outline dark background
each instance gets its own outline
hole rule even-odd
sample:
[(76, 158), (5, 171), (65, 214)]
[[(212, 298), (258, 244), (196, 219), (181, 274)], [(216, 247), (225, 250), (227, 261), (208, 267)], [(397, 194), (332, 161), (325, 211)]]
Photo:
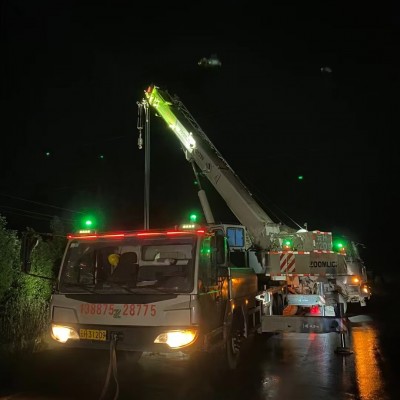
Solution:
[[(6, 217), (9, 228), (21, 230), (28, 226), (42, 232), (50, 231), (49, 222), (53, 215), (59, 216), (69, 229), (75, 229), (77, 220), (87, 212), (96, 214), (106, 230), (143, 228), (144, 202), (144, 150), (138, 150), (137, 103), (150, 83), (178, 95), (211, 140), (270, 216), (285, 223), (307, 224), (309, 230), (331, 231), (365, 244), (368, 265), (395, 267), (391, 251), (395, 246), (397, 229), (399, 153), (397, 142), (399, 106), (399, 9), (388, 3), (371, 5), (359, 2), (333, 2), (261, 4), (242, 1), (165, 2), (161, 5), (151, 2), (111, 1), (96, 2), (78, 1), (2, 0), (1, 17), (2, 58), (0, 214)], [(151, 166), (150, 227), (164, 227), (181, 223), (192, 210), (200, 210), (193, 173), (176, 139), (161, 120), (151, 115)], [(216, 221), (236, 222), (222, 200), (207, 183), (203, 181)], [(222, 63), (222, 67), (204, 68), (197, 61), (214, 53)]]

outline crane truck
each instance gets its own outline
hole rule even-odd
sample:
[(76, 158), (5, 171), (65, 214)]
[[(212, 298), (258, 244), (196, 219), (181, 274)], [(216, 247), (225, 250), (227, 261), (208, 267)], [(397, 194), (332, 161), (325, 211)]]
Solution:
[[(236, 216), (240, 223), (216, 224), (205, 193), (200, 187), (199, 197), (206, 219), (205, 225), (189, 224), (175, 225), (171, 228), (108, 232), (99, 232), (93, 229), (74, 232), (69, 235), (50, 302), (50, 334), (55, 346), (81, 350), (111, 350), (117, 359), (139, 360), (143, 353), (162, 354), (182, 354), (194, 359), (198, 355), (216, 354), (223, 368), (234, 369), (239, 363), (244, 341), (251, 336), (276, 331), (327, 333), (331, 332), (342, 333), (347, 329), (340, 314), (338, 305), (368, 297), (361, 282), (353, 282), (345, 255), (332, 250), (332, 236), (329, 232), (297, 230), (273, 221), (258, 204), (179, 99), (153, 85), (145, 91), (144, 102), (163, 118), (178, 139), (195, 173), (206, 176)], [(21, 250), (22, 268), (25, 273), (31, 273), (31, 259), (38, 239), (31, 230), (23, 236)]]
[[(270, 317), (262, 319), (263, 331), (286, 330), (289, 324), (292, 330), (301, 330), (305, 322), (298, 318), (298, 324), (281, 317), (284, 314), (307, 316), (337, 316), (347, 311), (348, 304), (357, 303), (364, 307), (371, 296), (365, 266), (353, 241), (348, 241), (348, 246), (340, 245), (334, 242), (331, 232), (293, 228), (273, 220), (255, 200), (250, 192), (211, 141), (179, 98), (151, 84), (145, 92), (145, 100), (165, 122), (179, 140), (187, 160), (192, 164), (197, 178), (204, 175), (213, 186), (242, 225), (244, 239), (241, 247), (233, 246), (230, 251), (230, 259), (240, 260), (240, 264), (253, 269), (258, 277), (258, 289), (264, 292), (264, 312)], [(199, 196), (207, 223), (213, 225), (214, 219), (205, 195), (201, 188)]]

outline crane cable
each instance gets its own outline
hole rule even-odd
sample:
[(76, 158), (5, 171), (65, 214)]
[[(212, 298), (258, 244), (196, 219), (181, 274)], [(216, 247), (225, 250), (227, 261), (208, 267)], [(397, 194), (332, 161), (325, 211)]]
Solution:
[(119, 395), (119, 386), (117, 368), (116, 346), (118, 339), (118, 334), (113, 332), (111, 336), (110, 351), (110, 360), (108, 369), (105, 383), (101, 394), (99, 400), (105, 400), (107, 391), (109, 387), (110, 383), (111, 374), (112, 374), (116, 385), (115, 396), (114, 394), (113, 400), (117, 400)]
[[(150, 227), (149, 217), (150, 201), (150, 125), (149, 104), (145, 98), (141, 102), (137, 102), (138, 110), (137, 124), (137, 128), (139, 132), (138, 143), (138, 147), (141, 151), (145, 143), (145, 164), (144, 201), (144, 229), (148, 230)], [(143, 128), (144, 130), (145, 137), (143, 140), (142, 133)]]

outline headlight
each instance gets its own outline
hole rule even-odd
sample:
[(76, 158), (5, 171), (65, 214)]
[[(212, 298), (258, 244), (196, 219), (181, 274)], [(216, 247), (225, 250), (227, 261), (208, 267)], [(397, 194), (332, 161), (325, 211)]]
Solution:
[(51, 329), (51, 335), (53, 339), (62, 343), (66, 343), (68, 339), (79, 339), (79, 335), (78, 334), (74, 329), (70, 327), (52, 324)]
[(363, 285), (361, 291), (362, 289), (362, 292), (369, 295), (370, 294), (370, 290), (368, 286), (367, 285)]
[(193, 330), (176, 330), (174, 331), (170, 331), (162, 333), (154, 340), (154, 343), (163, 343), (167, 344), (171, 348), (180, 348), (188, 345), (192, 343), (196, 340), (197, 336), (197, 331)]
[(358, 276), (352, 276), (351, 279), (351, 284), (355, 285), (360, 283), (360, 280)]

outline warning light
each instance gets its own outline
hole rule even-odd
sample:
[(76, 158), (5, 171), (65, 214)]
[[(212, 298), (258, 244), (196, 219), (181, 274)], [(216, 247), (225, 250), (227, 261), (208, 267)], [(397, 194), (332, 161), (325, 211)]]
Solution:
[(78, 234), (91, 234), (94, 232), (89, 229), (82, 229), (78, 231)]
[(341, 254), (345, 254), (346, 252), (347, 242), (344, 240), (340, 238), (333, 240), (333, 250)]
[(183, 224), (179, 227), (181, 227), (181, 229), (193, 230), (198, 226), (195, 224)]
[(288, 251), (292, 249), (293, 245), (292, 239), (290, 238), (285, 238), (283, 241), (282, 245), (283, 249), (284, 250)]
[(314, 305), (310, 307), (310, 314), (312, 315), (316, 315), (320, 313), (320, 310), (318, 305)]
[(79, 225), (79, 229), (86, 229), (90, 230), (97, 229), (97, 222), (93, 215), (85, 215), (81, 220), (80, 224)]

